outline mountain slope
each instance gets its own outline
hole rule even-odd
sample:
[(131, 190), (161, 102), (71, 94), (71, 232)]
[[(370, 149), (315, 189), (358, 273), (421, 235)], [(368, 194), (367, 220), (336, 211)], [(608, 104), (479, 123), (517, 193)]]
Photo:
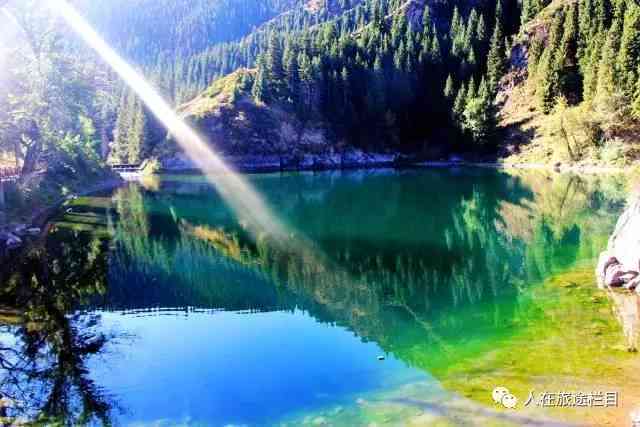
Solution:
[(140, 65), (156, 65), (160, 60), (187, 58), (206, 49), (212, 45), (238, 39), (250, 33), (255, 28), (283, 13), (303, 4), (305, 0), (266, 0), (258, 2), (254, 0), (194, 0), (186, 1), (164, 0), (111, 0), (107, 2), (98, 2), (90, 0), (82, 0), (79, 5), (89, 19), (105, 36), (112, 43)]
[(498, 100), (505, 141), (503, 154), (511, 161), (532, 163), (625, 166), (640, 158), (640, 91), (640, 7), (635, 1), (619, 0), (597, 0), (590, 1), (554, 0), (534, 14), (530, 14), (519, 35), (511, 55), (511, 69), (503, 81)]
[[(487, 151), (492, 115), (491, 94), (504, 57), (504, 42), (501, 29), (510, 27), (508, 9), (498, 7), (468, 8), (463, 12), (454, 6), (447, 11), (440, 3), (438, 16), (432, 16), (432, 2), (419, 0), (397, 1), (372, 0), (358, 5), (334, 19), (295, 32), (265, 31), (266, 45), (258, 56), (256, 67), (233, 74), (220, 80), (193, 101), (181, 108), (182, 113), (224, 154), (239, 155), (321, 154), (326, 157), (336, 152), (349, 152), (355, 149), (372, 152), (402, 153), (427, 159), (445, 156), (453, 150)], [(500, 22), (495, 27), (493, 41), (488, 36), (487, 22)], [(495, 58), (487, 64), (474, 60), (480, 54)], [(445, 33), (439, 30), (440, 20), (452, 20)], [(463, 97), (461, 103), (454, 101), (454, 83)], [(451, 141), (447, 147), (442, 141)]]

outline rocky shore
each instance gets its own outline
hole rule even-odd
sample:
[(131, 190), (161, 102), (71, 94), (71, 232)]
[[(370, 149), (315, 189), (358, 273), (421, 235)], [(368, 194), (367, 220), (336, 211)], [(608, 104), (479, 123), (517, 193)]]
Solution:
[[(235, 170), (241, 172), (263, 172), (286, 171), (322, 170), (354, 169), (359, 168), (392, 167), (405, 163), (410, 164), (417, 160), (397, 153), (368, 153), (357, 150), (350, 150), (340, 153), (298, 154), (276, 155), (230, 155), (224, 156), (224, 162)], [(197, 166), (185, 155), (180, 153), (160, 159), (161, 171), (166, 172), (183, 172), (198, 171)]]

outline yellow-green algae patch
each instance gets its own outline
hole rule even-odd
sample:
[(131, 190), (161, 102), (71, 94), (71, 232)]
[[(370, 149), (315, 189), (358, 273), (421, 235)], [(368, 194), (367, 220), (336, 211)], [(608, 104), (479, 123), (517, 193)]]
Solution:
[[(506, 338), (502, 336), (494, 349), (471, 358), (462, 358), (447, 366), (437, 363), (428, 373), (436, 379), (442, 389), (438, 389), (430, 381), (410, 383), (394, 389), (375, 392), (354, 400), (352, 404), (326, 409), (318, 413), (308, 414), (289, 422), (311, 425), (412, 425), (444, 426), (463, 424), (489, 426), (523, 425), (554, 420), (589, 425), (625, 425), (630, 423), (629, 413), (640, 403), (640, 375), (637, 369), (640, 355), (628, 351), (622, 328), (614, 313), (614, 305), (605, 292), (597, 289), (591, 263), (586, 263), (569, 272), (556, 275), (522, 294), (522, 310), (513, 323), (516, 333)], [(544, 407), (538, 404), (542, 392), (565, 393), (619, 392), (619, 407)], [(516, 410), (507, 410), (492, 402), (491, 391), (498, 386), (507, 387), (519, 400)], [(525, 409), (524, 404), (532, 391), (534, 399)]]
[[(461, 365), (451, 367), (441, 378), (444, 388), (456, 391), (477, 402), (491, 404), (491, 389), (497, 386), (505, 386), (522, 401), (526, 400), (532, 390), (537, 399), (542, 392), (599, 392), (616, 391), (620, 393), (621, 407), (608, 409), (534, 408), (561, 418), (583, 421), (590, 418), (603, 419), (616, 413), (631, 410), (635, 399), (640, 393), (640, 376), (633, 370), (629, 372), (630, 361), (638, 362), (638, 355), (627, 351), (621, 327), (613, 313), (613, 306), (606, 294), (595, 287), (595, 276), (589, 265), (570, 272), (554, 276), (531, 290), (531, 297), (542, 310), (542, 318), (528, 323), (527, 327), (490, 353)], [(632, 384), (636, 385), (636, 395), (626, 395)], [(530, 406), (536, 407), (535, 400)]]

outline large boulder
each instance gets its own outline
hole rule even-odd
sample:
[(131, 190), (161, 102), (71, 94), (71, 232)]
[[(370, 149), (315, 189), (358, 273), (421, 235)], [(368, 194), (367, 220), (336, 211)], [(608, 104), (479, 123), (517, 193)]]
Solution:
[(640, 290), (637, 286), (640, 282), (640, 198), (639, 198), (627, 208), (619, 220), (613, 234), (610, 239), (607, 250), (601, 255), (596, 272), (600, 287), (623, 287)]

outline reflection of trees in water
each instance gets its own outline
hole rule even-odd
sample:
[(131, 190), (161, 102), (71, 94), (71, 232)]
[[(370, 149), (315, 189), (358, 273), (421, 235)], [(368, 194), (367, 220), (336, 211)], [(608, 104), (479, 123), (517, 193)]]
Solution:
[[(170, 204), (165, 207), (164, 215), (154, 215), (150, 206), (152, 195), (144, 195), (140, 187), (132, 186), (121, 190), (115, 196), (118, 218), (113, 233), (113, 240), (108, 273), (109, 288), (103, 300), (97, 302), (101, 307), (109, 309), (135, 309), (155, 307), (174, 308), (198, 307), (203, 308), (223, 308), (229, 310), (273, 310), (289, 307), (284, 302), (285, 297), (274, 288), (263, 272), (251, 266), (253, 261), (248, 252), (240, 247), (238, 239), (228, 238), (223, 230), (195, 227), (171, 214)], [(162, 234), (150, 232), (155, 226)]]
[(529, 187), (534, 195), (531, 202), (519, 207), (505, 203), (501, 203), (501, 214), (508, 226), (506, 230), (526, 243), (524, 256), (526, 277), (527, 282), (537, 282), (544, 278), (567, 270), (579, 259), (595, 259), (606, 245), (607, 231), (613, 227), (616, 215), (624, 204), (626, 195), (625, 181), (622, 177), (610, 176), (604, 178), (597, 176), (581, 176), (540, 172), (535, 174), (530, 172), (519, 177), (523, 184)]
[[(465, 326), (466, 319), (456, 311), (504, 298), (515, 301), (517, 291), (509, 275), (518, 269), (517, 263), (522, 259), (522, 244), (503, 238), (496, 230), (495, 223), (500, 221), (496, 202), (506, 199), (517, 201), (528, 195), (526, 189), (516, 188), (502, 176), (490, 175), (490, 182), (476, 186), (472, 177), (449, 192), (442, 190), (448, 179), (431, 184), (433, 194), (417, 197), (427, 186), (408, 178), (397, 183), (381, 179), (374, 190), (383, 202), (378, 212), (371, 214), (370, 194), (357, 185), (326, 186), (318, 197), (295, 197), (295, 192), (285, 205), (283, 214), (294, 222), (299, 221), (316, 246), (286, 246), (265, 237), (256, 241), (249, 239), (239, 226), (230, 220), (221, 225), (210, 221), (208, 216), (193, 218), (194, 224), (184, 221), (192, 212), (172, 213), (192, 204), (184, 200), (184, 191), (176, 204), (166, 195), (163, 219), (156, 217), (160, 205), (153, 194), (142, 195), (134, 186), (119, 194), (124, 201), (118, 211), (120, 221), (115, 233), (117, 243), (110, 270), (112, 282), (128, 286), (111, 286), (110, 297), (121, 289), (130, 293), (117, 297), (119, 303), (160, 304), (164, 302), (201, 306), (213, 303), (228, 309), (247, 309), (236, 304), (239, 300), (256, 308), (293, 307), (298, 303), (320, 320), (339, 323), (352, 329), (365, 339), (373, 339), (392, 351), (421, 335), (442, 344), (443, 334)], [(148, 233), (155, 223), (173, 217), (180, 231), (179, 235)], [(497, 321), (495, 314), (476, 311), (484, 323)], [(132, 295), (131, 289), (147, 289), (146, 295)], [(501, 312), (503, 316), (513, 316), (512, 308)]]
[[(461, 337), (468, 339), (507, 334), (514, 318), (523, 315), (519, 299), (520, 291), (548, 276), (571, 267), (577, 259), (591, 256), (606, 228), (603, 222), (612, 222), (612, 202), (621, 195), (603, 188), (603, 183), (587, 181), (569, 176), (514, 177), (490, 173), (423, 182), (419, 179), (383, 181), (364, 190), (358, 185), (325, 186), (319, 197), (294, 197), (305, 190), (284, 187), (277, 194), (294, 194), (285, 205), (284, 213), (295, 223), (297, 219), (325, 258), (308, 251), (292, 250), (266, 238), (257, 242), (240, 239), (242, 251), (254, 253), (257, 265), (281, 288), (290, 290), (304, 301), (312, 301), (305, 308), (318, 319), (338, 323), (353, 329), (360, 337), (377, 341), (385, 348), (419, 365), (427, 362), (427, 356), (451, 346)], [(229, 242), (239, 241), (233, 227), (226, 227)], [(372, 206), (371, 193), (381, 202)]]
[(570, 267), (576, 259), (599, 252), (600, 231), (612, 218), (614, 191), (584, 180), (513, 177), (493, 173), (455, 177), (437, 174), (367, 180), (363, 189), (361, 180), (284, 178), (263, 189), (285, 218), (304, 230), (314, 244), (287, 246), (263, 236), (254, 241), (222, 206), (204, 194), (201, 184), (193, 196), (182, 185), (180, 194), (150, 192), (133, 185), (115, 194), (116, 214), (110, 221), (112, 238), (110, 242), (61, 228), (16, 265), (0, 296), (0, 331), (8, 333), (0, 346), (0, 392), (13, 398), (19, 404), (13, 411), (27, 416), (61, 420), (68, 425), (93, 420), (108, 423), (113, 405), (88, 375), (87, 361), (102, 352), (113, 336), (100, 332), (100, 316), (77, 313), (82, 307), (97, 306), (113, 309), (157, 307), (193, 307), (249, 310), (304, 309), (320, 321), (341, 324), (411, 364), (437, 373), (437, 367), (488, 350), (484, 347), (459, 345), (463, 339), (492, 344), (508, 331), (513, 318), (523, 315), (519, 299), (521, 290), (551, 273)]
[(0, 331), (3, 337), (0, 347), (0, 393), (13, 402), (8, 415), (17, 419), (36, 420), (40, 423), (57, 423), (63, 425), (75, 425), (96, 422), (109, 425), (113, 404), (89, 375), (88, 366), (89, 360), (105, 351), (106, 344), (115, 337), (100, 331), (100, 315), (78, 312), (83, 302), (105, 291), (106, 243), (89, 235), (61, 229), (53, 231), (45, 243), (38, 244), (18, 260), (11, 272), (5, 272), (4, 289), (0, 294), (0, 305), (12, 308), (13, 318), (10, 322), (0, 323)]

